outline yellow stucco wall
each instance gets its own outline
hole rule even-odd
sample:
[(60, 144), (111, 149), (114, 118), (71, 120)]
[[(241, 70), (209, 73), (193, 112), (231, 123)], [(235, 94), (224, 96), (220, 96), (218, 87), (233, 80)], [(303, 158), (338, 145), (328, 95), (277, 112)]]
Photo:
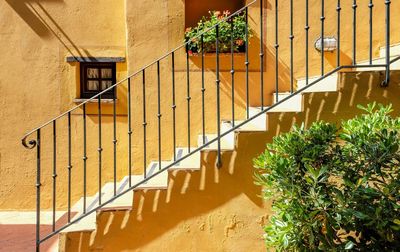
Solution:
[[(20, 138), (24, 133), (77, 104), (73, 101), (77, 96), (78, 64), (65, 62), (66, 56), (97, 56), (127, 57), (127, 63), (117, 63), (119, 80), (182, 43), (185, 23), (185, 0), (135, 1), (98, 1), (94, 4), (88, 1), (41, 1), (37, 2), (8, 0), (0, 3), (1, 14), (0, 19), (0, 52), (2, 56), (0, 63), (0, 96), (2, 108), (0, 112), (0, 176), (2, 180), (0, 191), (0, 209), (34, 209), (35, 196), (34, 191), (36, 170), (35, 163), (35, 152), (24, 149), (20, 144)], [(132, 94), (133, 142), (132, 151), (134, 173), (139, 174), (143, 171), (142, 93), (141, 74), (132, 79)], [(163, 159), (168, 160), (172, 157), (171, 62), (170, 57), (161, 62), (162, 82), (162, 105)], [(152, 67), (146, 70), (148, 162), (158, 157), (157, 142), (157, 118), (156, 67)], [(187, 146), (185, 52), (179, 49), (176, 53), (177, 141), (178, 146)], [(82, 197), (82, 121), (81, 110), (77, 109), (72, 116), (73, 202)], [(118, 151), (117, 175), (118, 179), (127, 174), (127, 151), (126, 82), (118, 88), (118, 112), (117, 125)], [(198, 58), (192, 57), (190, 61), (191, 97), (191, 145), (195, 146), (198, 134), (201, 130), (201, 76)], [(271, 103), (271, 94), (274, 90), (274, 60), (273, 39), (274, 1), (267, 0), (265, 4), (266, 28), (266, 67), (264, 96), (267, 104)], [(58, 181), (57, 204), (59, 209), (65, 209), (66, 204), (67, 158), (67, 122), (65, 118), (58, 122)], [(92, 179), (88, 181), (88, 194), (97, 192), (97, 104), (90, 104), (88, 122), (88, 174)], [(42, 131), (42, 207), (48, 209), (51, 203), (52, 145), (51, 140), (51, 125)], [(280, 6), (280, 91), (288, 91), (289, 40), (288, 4)], [(295, 48), (294, 70), (296, 78), (304, 76), (304, 1), (294, 1), (296, 10), (295, 21)], [(215, 109), (216, 105), (215, 90), (214, 55), (208, 55), (205, 62), (208, 67), (206, 74), (206, 127), (208, 133), (214, 133), (216, 126)], [(110, 104), (102, 104), (103, 113), (108, 114), (103, 117), (103, 182), (110, 181), (112, 177), (112, 121)], [(313, 43), (319, 35), (319, 1), (310, 1), (310, 27), (310, 75), (319, 74), (319, 54), (313, 50)], [(255, 32), (250, 44), (250, 69), (254, 71), (259, 68), (259, 10), (257, 4), (249, 8), (249, 24)], [(351, 7), (351, 1), (342, 1), (342, 60), (351, 56)], [(243, 71), (244, 59), (242, 54), (236, 57), (238, 70), (236, 76), (236, 118), (243, 118), (245, 102), (245, 75)], [(221, 76), (221, 118), (230, 119), (230, 78), (229, 67), (223, 62)], [(383, 3), (376, 3), (374, 17), (374, 52), (376, 56), (378, 47), (383, 45)], [(358, 53), (359, 59), (367, 59), (367, 41), (365, 37), (368, 20), (358, 15)], [(326, 2), (326, 35), (335, 35), (336, 25), (335, 1), (331, 0)], [(250, 105), (259, 106), (259, 72), (250, 72)], [(334, 54), (326, 53), (326, 71), (334, 65)], [(392, 15), (393, 32), (399, 29), (398, 15)], [(400, 40), (400, 33), (392, 32), (392, 43)], [(359, 4), (358, 13), (367, 11), (367, 5)], [(399, 10), (399, 2), (392, 2), (392, 10)]]
[(275, 135), (289, 131), (292, 125), (304, 123), (307, 128), (317, 119), (339, 124), (341, 120), (349, 119), (360, 113), (356, 106), (360, 104), (365, 105), (374, 101), (384, 104), (392, 104), (394, 111), (393, 116), (399, 116), (400, 104), (398, 97), (400, 90), (400, 70), (392, 73), (392, 84), (387, 88), (381, 88), (380, 84), (384, 77), (384, 72), (341, 73), (339, 79), (339, 92), (325, 92), (304, 95), (304, 113), (269, 113), (267, 122), (268, 132), (250, 133), (237, 133), (236, 151), (223, 153), (223, 167), (219, 170), (213, 167), (215, 160), (215, 152), (206, 152), (202, 154), (202, 167), (200, 171), (192, 172), (171, 172), (169, 178), (169, 186), (167, 190), (148, 190), (135, 193), (133, 211), (119, 211), (101, 212), (97, 218), (97, 230), (93, 232), (78, 232), (61, 235), (61, 251), (220, 251), (265, 251), (262, 236), (262, 229), (271, 213), (270, 202), (263, 202), (257, 195), (261, 194), (261, 188), (253, 184), (252, 159), (264, 150), (265, 142), (270, 142)]

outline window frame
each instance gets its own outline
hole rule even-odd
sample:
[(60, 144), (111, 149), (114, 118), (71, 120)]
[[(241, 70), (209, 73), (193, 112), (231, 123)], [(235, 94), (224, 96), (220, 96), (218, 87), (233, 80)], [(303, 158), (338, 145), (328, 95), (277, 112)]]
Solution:
[[(80, 98), (88, 99), (101, 92), (101, 81), (112, 81), (112, 85), (116, 83), (116, 62), (80, 62)], [(87, 90), (87, 80), (97, 80), (99, 83), (99, 90), (96, 91), (92, 90)], [(95, 68), (99, 69), (99, 78), (88, 78), (87, 71), (88, 68)], [(116, 98), (116, 93), (114, 88), (102, 94), (101, 97), (104, 99), (112, 99)], [(111, 68), (112, 74), (111, 78), (102, 78), (101, 73), (101, 69), (105, 68)]]

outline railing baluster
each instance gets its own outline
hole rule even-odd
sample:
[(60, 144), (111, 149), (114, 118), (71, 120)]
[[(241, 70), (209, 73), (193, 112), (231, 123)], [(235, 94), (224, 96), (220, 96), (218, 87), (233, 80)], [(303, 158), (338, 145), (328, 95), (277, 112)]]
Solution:
[(116, 194), (117, 174), (117, 161), (116, 163), (117, 155), (117, 149), (116, 126), (116, 93), (115, 86), (113, 92), (114, 92), (113, 101), (113, 162), (114, 160), (113, 167), (114, 168), (113, 170), (114, 174), (113, 175), (114, 183), (113, 187), (114, 191), (114, 197)]
[(278, 30), (278, 0), (275, 0), (275, 90), (276, 88), (275, 95), (275, 99), (277, 103), (279, 100), (278, 91), (279, 93), (279, 61), (279, 49)]
[(172, 103), (173, 129), (173, 145), (174, 161), (176, 161), (176, 112), (175, 93), (175, 54), (176, 53), (172, 52)]
[(128, 99), (128, 164), (129, 186), (130, 188), (132, 185), (131, 177), (132, 173), (132, 153), (131, 149), (132, 145), (132, 127), (131, 122), (132, 124), (131, 111), (131, 82), (129, 77), (128, 80), (128, 89), (127, 93)]
[(187, 88), (187, 98), (186, 96), (187, 104), (187, 137), (188, 149), (188, 153), (190, 153), (190, 145), (191, 147), (190, 140), (190, 124), (191, 126), (190, 119), (190, 99), (191, 101), (190, 92), (190, 81), (189, 62), (189, 51), (187, 48), (186, 53), (186, 70)]
[(158, 152), (159, 170), (161, 170), (161, 159), (162, 161), (161, 152), (161, 116), (162, 118), (161, 111), (161, 107), (160, 102), (161, 104), (160, 89), (160, 63), (161, 62), (157, 61), (157, 80), (158, 104), (158, 112), (157, 116), (158, 120)]
[(309, 0), (306, 0), (305, 5), (306, 10), (306, 14), (305, 35), (305, 56), (306, 60), (305, 65), (305, 77), (306, 85), (308, 85), (309, 73), (309, 34), (309, 28), (310, 30), (309, 21)]
[(57, 148), (56, 129), (56, 120), (54, 120), (53, 123), (53, 172), (52, 176), (53, 182), (53, 193), (52, 198), (53, 196), (52, 208), (53, 212), (52, 213), (52, 229), (53, 233), (55, 231), (56, 211), (56, 188), (57, 168)]
[(385, 80), (383, 84), (383, 86), (387, 86), (389, 85), (390, 77), (390, 6), (391, 2), (390, 0), (386, 0), (385, 3), (385, 8), (386, 12), (385, 17), (386, 29), (385, 36), (386, 52), (385, 50), (386, 64), (386, 75)]
[(68, 172), (68, 224), (71, 220), (71, 180), (72, 180), (71, 176), (72, 164), (71, 160), (72, 156), (71, 141), (71, 112), (69, 112), (68, 115), (68, 168), (67, 166)]
[(341, 15), (341, 5), (340, 0), (338, 0), (337, 5), (336, 12), (337, 10), (337, 55), (336, 53), (337, 59), (337, 67), (341, 66), (340, 65), (340, 52), (341, 54), (340, 47), (340, 35)]
[(102, 138), (102, 121), (101, 102), (101, 95), (99, 95), (98, 98), (98, 143), (99, 147), (98, 145), (98, 199), (99, 205), (101, 205), (102, 193), (101, 189), (102, 183)]
[(217, 167), (221, 167), (221, 137), (220, 139), (221, 132), (220, 123), (221, 125), (220, 118), (220, 93), (219, 64), (219, 27), (217, 24), (216, 29), (216, 80), (217, 108), (216, 110), (217, 114), (217, 139), (218, 137), (217, 146), (217, 161), (216, 163)]
[(204, 36), (202, 33), (201, 38), (201, 55), (202, 73), (202, 86), (201, 90), (202, 94), (202, 133), (203, 145), (204, 145), (206, 140), (205, 133), (205, 89), (205, 78), (204, 67), (205, 69), (204, 62), (204, 40)]
[(86, 115), (86, 104), (83, 104), (83, 159), (82, 157), (83, 161), (83, 213), (86, 213), (86, 199), (87, 193), (86, 189), (87, 175), (87, 142)]
[(290, 93), (293, 93), (294, 82), (293, 69), (293, 41), (294, 37), (293, 30), (293, 0), (290, 0), (290, 37), (289, 35), (290, 43)]
[(263, 31), (264, 28), (263, 23), (264, 25), (263, 5), (263, 1), (265, 0), (260, 0), (260, 90), (261, 108), (263, 111), (264, 107), (264, 29)]
[(143, 98), (143, 141), (144, 153), (143, 162), (144, 178), (148, 177), (147, 176), (147, 150), (146, 139), (147, 141), (146, 132), (146, 128), (147, 124), (146, 119), (146, 100), (145, 81), (145, 69), (142, 70), (142, 74)]
[(234, 22), (234, 18), (231, 18), (231, 28), (231, 41), (230, 39), (231, 47), (231, 72), (230, 70), (231, 76), (231, 101), (232, 125), (234, 128), (235, 124), (235, 110), (234, 106), (235, 96), (235, 84), (234, 77), (235, 73), (234, 66)]
[(246, 6), (245, 11), (245, 54), (245, 62), (246, 80), (246, 112), (247, 120), (249, 117), (249, 51), (248, 53), (249, 45), (249, 38), (248, 19), (248, 9)]
[(325, 28), (324, 24), (325, 18), (325, 1), (323, 0), (321, 0), (321, 18), (320, 16), (321, 24), (321, 76), (324, 76), (324, 69), (325, 61), (324, 63), (325, 47), (324, 38)]
[(373, 6), (374, 8), (373, 0), (370, 0), (370, 2), (368, 6), (370, 11), (369, 12), (369, 64), (372, 65), (373, 51), (372, 53), (373, 35)]
[(357, 0), (353, 0), (353, 6), (352, 4), (353, 14), (353, 48), (353, 65), (356, 65), (356, 49), (357, 35), (356, 30), (357, 32)]
[(41, 184), (41, 131), (39, 128), (37, 131), (36, 147), (37, 149), (37, 168), (36, 189), (36, 252), (39, 252), (40, 248), (40, 242), (41, 244), (40, 237), (40, 222), (41, 224), (40, 211), (41, 211), (40, 204), (41, 188), (40, 190)]

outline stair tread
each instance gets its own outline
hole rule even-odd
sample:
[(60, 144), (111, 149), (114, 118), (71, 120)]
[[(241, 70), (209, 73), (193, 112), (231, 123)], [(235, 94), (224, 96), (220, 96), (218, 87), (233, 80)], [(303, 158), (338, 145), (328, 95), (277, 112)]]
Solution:
[[(188, 157), (174, 165), (169, 169), (171, 170), (199, 170), (200, 168), (200, 153), (199, 151), (195, 153), (194, 153)], [(176, 159), (178, 159), (188, 154), (188, 148), (177, 148), (176, 151)], [(173, 160), (173, 157), (170, 159)]]
[[(250, 121), (245, 124), (241, 126), (234, 131), (238, 132), (261, 132), (266, 131), (266, 122), (260, 123)], [(223, 121), (222, 124), (223, 126), (221, 127), (225, 127), (228, 129), (232, 128), (233, 126), (231, 121)], [(242, 120), (236, 121), (236, 119), (234, 124), (235, 126), (240, 124), (244, 122), (244, 120)]]
[[(234, 150), (234, 133), (232, 132), (221, 138), (220, 142), (220, 146), (221, 150)], [(217, 144), (218, 146), (218, 141), (216, 141), (210, 144), (207, 144), (208, 142), (213, 139), (217, 137), (217, 134), (207, 134), (204, 136), (205, 138), (205, 142), (207, 145), (202, 149), (205, 150), (216, 150), (218, 149)], [(203, 145), (203, 139), (203, 135), (199, 135), (198, 138), (198, 145), (201, 146)]]

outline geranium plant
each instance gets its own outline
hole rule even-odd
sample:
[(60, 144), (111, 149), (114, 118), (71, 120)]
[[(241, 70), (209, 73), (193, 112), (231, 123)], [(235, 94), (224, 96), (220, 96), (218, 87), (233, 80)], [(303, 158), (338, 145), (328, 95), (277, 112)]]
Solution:
[[(240, 14), (219, 24), (219, 52), (231, 52), (231, 38), (233, 38), (233, 48), (234, 52), (245, 52), (246, 32), (246, 19), (245, 14)], [(212, 27), (222, 20), (230, 15), (229, 11), (226, 10), (221, 13), (220, 11), (209, 11), (209, 17), (203, 16), (202, 18), (198, 23), (196, 27), (187, 27), (185, 33), (185, 41), (190, 41), (187, 46), (187, 50), (191, 55), (196, 54), (201, 52), (201, 37), (195, 37), (200, 33)], [(214, 28), (203, 34), (203, 48), (204, 52), (216, 52), (216, 29)], [(252, 32), (250, 28), (248, 28), (248, 38), (252, 37)], [(233, 22), (233, 27), (231, 26), (231, 22)]]

